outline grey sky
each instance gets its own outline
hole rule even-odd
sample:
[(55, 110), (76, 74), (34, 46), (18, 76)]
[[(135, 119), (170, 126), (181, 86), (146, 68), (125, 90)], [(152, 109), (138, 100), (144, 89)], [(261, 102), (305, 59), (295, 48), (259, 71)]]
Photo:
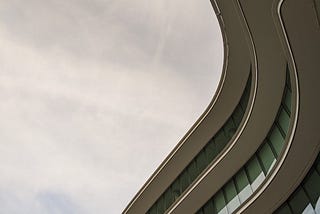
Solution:
[(223, 54), (222, 41), (217, 21), (210, 4), (209, 0), (50, 0), (1, 0), (0, 5), (0, 168), (0, 214), (13, 213), (53, 213), (120, 213), (146, 180), (206, 108), (213, 95), (221, 75)]

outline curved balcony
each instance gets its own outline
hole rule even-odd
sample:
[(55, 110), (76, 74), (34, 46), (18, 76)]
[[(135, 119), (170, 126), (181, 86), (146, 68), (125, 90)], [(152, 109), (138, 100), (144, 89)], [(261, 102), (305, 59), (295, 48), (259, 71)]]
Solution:
[(206, 214), (229, 213), (237, 212), (237, 209), (243, 204), (247, 203), (249, 198), (256, 194), (262, 183), (268, 180), (272, 171), (276, 168), (275, 166), (285, 154), (285, 150), (286, 146), (284, 142), (288, 141), (290, 133), (289, 134), (290, 123), (294, 123), (291, 117), (292, 106), (291, 99), (292, 94), (291, 90), (289, 73), (288, 71), (287, 81), (282, 100), (277, 116), (268, 134), (263, 143), (257, 151), (243, 167), (198, 211), (197, 214)]

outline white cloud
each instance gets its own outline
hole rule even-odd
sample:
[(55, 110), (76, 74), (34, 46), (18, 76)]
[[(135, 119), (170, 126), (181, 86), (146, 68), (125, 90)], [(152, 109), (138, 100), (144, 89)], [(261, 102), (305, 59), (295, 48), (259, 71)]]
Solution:
[(0, 18), (0, 101), (0, 201), (1, 213), (106, 213), (119, 213), (192, 124), (202, 113), (212, 97), (221, 72), (222, 46), (218, 26), (209, 2), (192, 0), (158, 1), (137, 1), (117, 0), (103, 1), (71, 0), (67, 1), (13, 0), (1, 1)]

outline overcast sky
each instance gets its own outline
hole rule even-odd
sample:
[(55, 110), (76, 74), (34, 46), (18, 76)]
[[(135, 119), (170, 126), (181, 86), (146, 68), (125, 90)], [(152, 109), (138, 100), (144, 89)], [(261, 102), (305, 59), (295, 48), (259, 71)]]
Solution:
[(0, 214), (58, 214), (83, 213), (87, 214), (120, 213), (153, 172), (206, 108), (212, 98), (221, 75), (223, 57), (222, 40), (218, 24), (209, 0), (27, 0), (0, 0), (0, 190)]

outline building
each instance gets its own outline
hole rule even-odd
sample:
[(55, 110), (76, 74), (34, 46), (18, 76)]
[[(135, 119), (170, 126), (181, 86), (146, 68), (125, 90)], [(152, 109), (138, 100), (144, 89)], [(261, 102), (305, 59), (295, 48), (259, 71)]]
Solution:
[(218, 18), (224, 40), (225, 52), (223, 74), (217, 91), (212, 101), (204, 113), (154, 173), (126, 208), (124, 213), (237, 213), (320, 213), (320, 124), (320, 0), (212, 0), (212, 6)]

